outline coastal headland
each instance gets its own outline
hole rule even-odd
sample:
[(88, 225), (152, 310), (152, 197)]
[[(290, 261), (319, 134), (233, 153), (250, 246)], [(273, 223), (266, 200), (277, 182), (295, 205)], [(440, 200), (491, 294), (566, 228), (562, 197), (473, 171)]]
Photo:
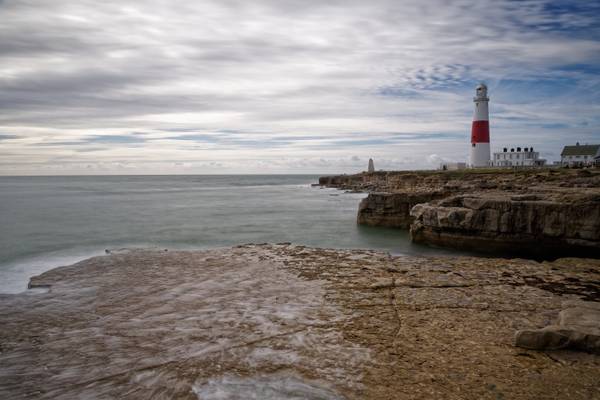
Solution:
[(390, 171), (321, 177), (318, 184), (345, 190), (369, 192), (368, 196), (358, 206), (357, 222), (361, 224), (409, 229), (414, 242), (437, 246), (511, 256), (516, 255), (545, 259), (550, 259), (567, 256), (600, 258), (600, 169), (475, 169), (454, 171)]
[(31, 279), (31, 290), (17, 295), (0, 295), (0, 398), (38, 399), (109, 398), (248, 399), (293, 398), (312, 399), (600, 399), (600, 355), (568, 350), (536, 351), (514, 346), (515, 332), (532, 332), (554, 323), (562, 310), (594, 310), (600, 299), (600, 260), (573, 258), (547, 262), (469, 257), (397, 257), (376, 251), (320, 249), (284, 244), (247, 245), (203, 251), (167, 251), (137, 250), (114, 252), (69, 266), (57, 268)]

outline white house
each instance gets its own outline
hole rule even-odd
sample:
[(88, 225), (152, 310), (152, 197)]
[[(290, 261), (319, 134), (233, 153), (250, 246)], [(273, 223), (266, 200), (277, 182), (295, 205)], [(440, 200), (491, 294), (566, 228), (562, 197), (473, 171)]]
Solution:
[(468, 165), (464, 162), (451, 162), (449, 163), (441, 163), (439, 169), (442, 170), (459, 170), (466, 169)]
[(600, 158), (600, 145), (581, 145), (577, 143), (573, 146), (565, 146), (561, 153), (561, 165), (566, 166), (589, 166), (594, 164), (594, 162)]
[(533, 147), (517, 147), (515, 152), (515, 148), (511, 148), (508, 152), (508, 148), (504, 148), (502, 152), (494, 152), (491, 162), (491, 166), (498, 167), (540, 167), (545, 165), (546, 161), (547, 160), (539, 158), (539, 152), (534, 151)]

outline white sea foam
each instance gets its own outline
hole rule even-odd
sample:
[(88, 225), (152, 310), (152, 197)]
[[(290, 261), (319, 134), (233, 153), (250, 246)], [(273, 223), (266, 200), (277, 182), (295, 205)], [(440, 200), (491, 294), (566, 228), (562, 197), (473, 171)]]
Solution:
[(21, 259), (0, 265), (0, 294), (13, 294), (20, 293), (27, 290), (28, 282), (31, 277), (60, 266), (70, 265), (88, 258), (104, 254), (104, 249), (72, 249), (36, 255)]
[(231, 375), (227, 375), (217, 379), (212, 379), (203, 384), (195, 385), (193, 388), (194, 393), (202, 400), (219, 400), (223, 399), (234, 400), (238, 399), (250, 400), (254, 399), (267, 400), (283, 399), (298, 400), (335, 400), (343, 398), (333, 391), (314, 383), (310, 383), (294, 376), (264, 376), (244, 378)]

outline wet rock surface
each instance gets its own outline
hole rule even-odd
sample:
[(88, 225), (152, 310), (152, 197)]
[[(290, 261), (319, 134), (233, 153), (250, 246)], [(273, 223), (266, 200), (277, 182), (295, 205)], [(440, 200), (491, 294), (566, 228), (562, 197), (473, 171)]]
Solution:
[(263, 398), (428, 399), (500, 399), (587, 399), (600, 398), (600, 355), (562, 350), (542, 352), (514, 347), (515, 331), (542, 329), (556, 321), (566, 301), (594, 303), (600, 296), (600, 260), (566, 259), (548, 262), (460, 257), (394, 257), (374, 251), (316, 249), (283, 244), (279, 245), (250, 245), (205, 251), (132, 251), (98, 257), (45, 273), (31, 280), (32, 285), (48, 287), (48, 292), (0, 296), (0, 398), (62, 399), (83, 398), (147, 399), (152, 398), (212, 399), (226, 392), (233, 398)]
[(201, 400), (277, 400), (281, 399), (292, 400), (342, 400), (343, 398), (325, 387), (309, 383), (304, 379), (291, 376), (274, 374), (275, 375), (265, 377), (257, 376), (242, 378), (228, 375), (217, 379), (212, 379), (205, 383), (193, 387), (193, 390)]

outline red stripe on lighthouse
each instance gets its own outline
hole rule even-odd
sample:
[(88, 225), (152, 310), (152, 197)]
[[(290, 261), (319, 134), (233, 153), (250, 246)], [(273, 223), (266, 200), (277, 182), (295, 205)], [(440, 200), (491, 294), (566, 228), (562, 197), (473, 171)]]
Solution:
[(478, 121), (473, 121), (472, 126), (472, 130), (471, 143), (489, 143), (489, 121), (483, 120)]

